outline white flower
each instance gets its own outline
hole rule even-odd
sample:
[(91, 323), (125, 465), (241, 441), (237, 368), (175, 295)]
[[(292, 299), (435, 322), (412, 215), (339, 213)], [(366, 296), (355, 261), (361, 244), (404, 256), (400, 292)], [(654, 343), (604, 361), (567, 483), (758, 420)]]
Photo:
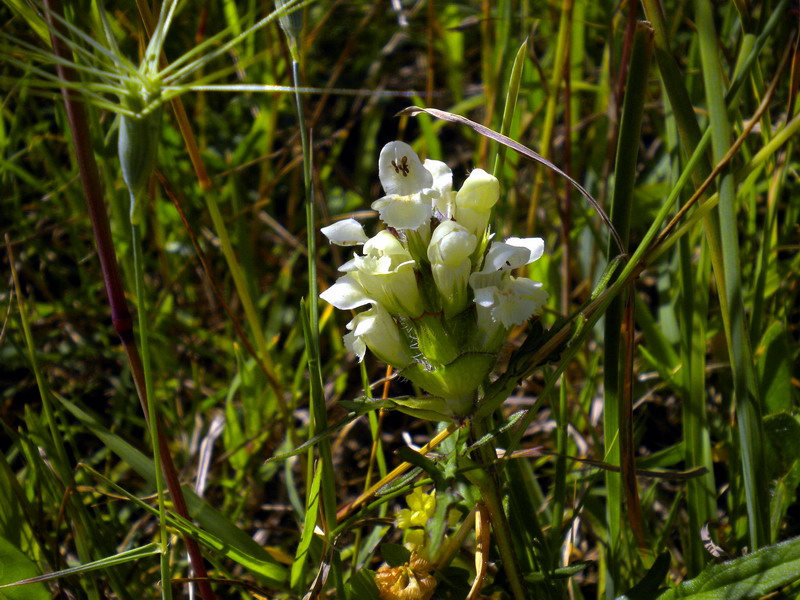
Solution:
[(367, 242), (368, 238), (361, 224), (353, 218), (348, 219), (336, 222), (328, 226), (321, 228), (321, 232), (328, 238), (331, 243), (341, 246), (350, 246), (361, 245)]
[(414, 260), (396, 237), (384, 229), (364, 244), (364, 257), (355, 253), (354, 258), (341, 266), (339, 270), (348, 273), (319, 296), (338, 308), (346, 310), (372, 303), (379, 303), (392, 314), (413, 318), (420, 316), (424, 309), (417, 285)]
[(512, 270), (531, 263), (543, 256), (544, 244), (542, 238), (520, 238), (512, 237), (503, 242), (493, 242), (490, 247), (485, 258), (482, 273), (492, 273), (496, 271)]
[(467, 300), (466, 289), (471, 269), (471, 262), (470, 257), (477, 245), (477, 238), (456, 221), (443, 221), (433, 232), (427, 251), (427, 256), (431, 264), (433, 277), (442, 299), (447, 316), (454, 314), (466, 307)]
[(492, 207), (496, 204), (499, 198), (499, 182), (495, 177), (480, 168), (476, 168), (470, 174), (460, 190), (456, 193), (455, 204), (455, 219), (478, 238), (482, 237), (487, 227)]
[(533, 315), (539, 313), (549, 294), (542, 289), (542, 284), (523, 277), (517, 278), (510, 275), (510, 270), (529, 264), (543, 255), (543, 240), (539, 238), (510, 238), (504, 242), (493, 242), (485, 258), (483, 269), (470, 275), (469, 282), (474, 291), (474, 298), (476, 303), (479, 329), (486, 338), (486, 347), (492, 347), (501, 342), (506, 330), (512, 326), (522, 324)]
[(381, 360), (399, 369), (403, 369), (414, 362), (408, 344), (394, 320), (386, 310), (379, 304), (373, 304), (372, 308), (357, 315), (347, 325), (348, 332), (344, 337), (344, 341), (347, 348), (359, 357), (359, 362), (363, 360), (367, 347)]
[(379, 159), (379, 178), (387, 195), (372, 203), (372, 208), (378, 211), (380, 217), (387, 225), (396, 229), (418, 229), (432, 218), (433, 205), (439, 194), (433, 187), (434, 183), (433, 175), (422, 164), (419, 158), (409, 145), (403, 142), (396, 141), (388, 143), (382, 150)]
[(479, 289), (475, 291), (475, 301), (479, 308), (479, 321), (481, 314), (481, 308), (485, 309), (484, 316), (490, 316), (492, 320), (506, 328), (524, 323), (533, 315), (539, 313), (546, 302), (548, 295), (542, 288), (542, 284), (527, 278), (509, 276), (502, 279), (499, 285)]

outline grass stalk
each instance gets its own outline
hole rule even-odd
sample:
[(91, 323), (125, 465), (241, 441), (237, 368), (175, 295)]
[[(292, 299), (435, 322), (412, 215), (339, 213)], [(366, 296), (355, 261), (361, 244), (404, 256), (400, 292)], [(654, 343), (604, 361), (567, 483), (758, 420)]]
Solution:
[[(719, 178), (719, 220), (721, 232), (721, 246), (722, 266), (726, 282), (724, 290), (723, 319), (733, 375), (742, 464), (742, 472), (747, 502), (751, 548), (755, 550), (769, 543), (769, 518), (759, 391), (755, 381), (751, 343), (747, 328), (742, 290), (738, 230), (736, 219), (736, 195), (733, 170), (727, 169)], [(730, 144), (731, 130), (723, 94), (722, 77), (717, 53), (718, 49), (711, 4), (706, 0), (695, 0), (695, 8), (707, 101), (710, 115), (713, 154), (717, 162), (724, 157)]]
[[(281, 19), (281, 26), (286, 36), (292, 59), (292, 82), (295, 89), (294, 95), (297, 120), (300, 133), (303, 162), (303, 177), (305, 200), (308, 289), (308, 301), (304, 303), (307, 322), (306, 333), (308, 365), (311, 382), (311, 417), (313, 426), (310, 435), (318, 435), (328, 428), (327, 412), (323, 392), (320, 360), (319, 317), (319, 291), (317, 275), (317, 256), (315, 202), (312, 177), (313, 159), (309, 133), (306, 123), (304, 106), (299, 88), (301, 84), (300, 65), (301, 57), (297, 37), (301, 32), (300, 20), (287, 17)], [(336, 487), (330, 439), (326, 437), (318, 443), (319, 461), (313, 461), (313, 448), (309, 448), (309, 476), (315, 467), (321, 470), (322, 510), (325, 531), (330, 535), (337, 527)], [(331, 553), (331, 569), (338, 597), (345, 597), (344, 580), (339, 553), (335, 551)], [(306, 528), (309, 518), (317, 519), (306, 511)], [(312, 481), (313, 475), (307, 481)], [(328, 542), (333, 543), (332, 537)]]
[[(49, 386), (41, 371), (35, 352), (33, 337), (24, 301), (17, 271), (14, 263), (15, 259), (8, 234), (5, 233), (5, 243), (14, 287), (16, 291), (20, 321), (31, 365), (42, 400), (42, 412), (46, 426), (50, 434), (50, 439), (54, 453), (49, 458), (62, 488), (73, 489), (76, 485), (70, 466), (63, 438), (60, 432), (52, 402)], [(72, 530), (78, 555), (81, 561), (85, 563), (92, 561), (91, 545), (87, 530), (88, 519), (83, 505), (64, 489), (60, 491), (66, 494), (69, 511), (73, 515)], [(99, 598), (98, 588), (92, 583), (88, 591), (90, 598), (94, 599)]]
[[(618, 141), (611, 212), (611, 220), (626, 249), (628, 244), (641, 125), (652, 44), (653, 34), (649, 25), (640, 25), (635, 34), (629, 70)], [(623, 419), (631, 419), (632, 415), (623, 413), (624, 396), (622, 367), (624, 363), (620, 337), (623, 321), (623, 299), (619, 296), (611, 302), (605, 316), (604, 339), (604, 416), (603, 425), (606, 439), (605, 460), (613, 465), (621, 465), (622, 452), (629, 452), (629, 448), (621, 449), (621, 430), (631, 425), (622, 423)], [(607, 498), (606, 513), (607, 517), (609, 552), (609, 568), (606, 592), (607, 596), (616, 594), (620, 585), (617, 561), (623, 545), (623, 515), (622, 511), (623, 497), (622, 480), (619, 473), (606, 472)], [(616, 249), (614, 241), (609, 237), (608, 255), (613, 256)]]
[[(540, 155), (546, 159), (550, 159), (552, 135), (555, 124), (556, 111), (567, 55), (569, 41), (568, 36), (572, 11), (573, 0), (562, 0), (561, 14), (554, 58), (549, 85), (547, 102), (538, 151)], [(533, 235), (535, 227), (536, 213), (539, 203), (544, 176), (542, 168), (537, 168), (535, 177), (533, 190), (528, 208), (526, 222), (526, 231), (529, 236)]]
[(144, 277), (145, 267), (144, 267), (141, 231), (142, 225), (131, 223), (131, 234), (135, 280), (139, 336), (139, 346), (141, 350), (141, 361), (146, 395), (148, 399), (148, 425), (150, 432), (154, 463), (159, 521), (160, 567), (161, 572), (162, 598), (168, 600), (172, 599), (171, 580), (171, 571), (169, 559), (169, 536), (167, 529), (166, 503), (161, 461), (160, 442), (158, 432), (158, 413), (153, 388), (150, 354), (148, 311)]

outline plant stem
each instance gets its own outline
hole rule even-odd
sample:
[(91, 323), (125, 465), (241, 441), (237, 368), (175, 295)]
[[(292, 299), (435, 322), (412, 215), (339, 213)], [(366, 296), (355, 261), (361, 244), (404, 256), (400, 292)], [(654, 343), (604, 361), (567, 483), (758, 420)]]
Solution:
[[(132, 322), (123, 290), (101, 187), (99, 174), (90, 141), (89, 123), (83, 106), (65, 86), (62, 92), (72, 137), (82, 185), (86, 201), (111, 312), (112, 323), (123, 344), (139, 399), (145, 416), (150, 415), (142, 365), (133, 335)], [(189, 517), (179, 480), (161, 428), (157, 421), (159, 456), (176, 513), (185, 518)], [(202, 555), (196, 542), (188, 536), (183, 536), (196, 577), (203, 579), (208, 577)], [(50, 28), (54, 30), (60, 26), (50, 15), (62, 15), (60, 0), (45, 0), (45, 12)], [(70, 60), (70, 52), (57, 36), (51, 35), (54, 53), (65, 61)], [(75, 73), (62, 63), (56, 67), (60, 78), (66, 82), (76, 81)], [(215, 597), (208, 582), (200, 581), (199, 586), (203, 600), (211, 600)]]
[[(488, 507), (496, 542), (515, 600), (525, 600), (529, 598), (512, 541), (510, 526), (503, 505), (500, 493), (498, 472), (496, 468), (496, 452), (492, 443), (481, 445), (478, 449), (478, 458), (483, 469), (476, 473), (471, 479), (480, 489), (484, 501)], [(472, 435), (475, 440), (480, 439), (489, 432), (484, 418), (476, 418), (471, 423)]]
[(142, 250), (141, 225), (131, 223), (131, 235), (135, 276), (135, 289), (137, 304), (138, 323), (142, 365), (146, 394), (148, 400), (148, 424), (150, 432), (154, 461), (155, 475), (159, 516), (159, 541), (161, 545), (160, 563), (162, 583), (162, 599), (169, 600), (173, 597), (170, 583), (171, 571), (169, 563), (169, 539), (167, 529), (166, 501), (164, 491), (164, 482), (161, 469), (160, 452), (160, 442), (158, 434), (156, 402), (153, 392), (149, 339), (149, 331)]

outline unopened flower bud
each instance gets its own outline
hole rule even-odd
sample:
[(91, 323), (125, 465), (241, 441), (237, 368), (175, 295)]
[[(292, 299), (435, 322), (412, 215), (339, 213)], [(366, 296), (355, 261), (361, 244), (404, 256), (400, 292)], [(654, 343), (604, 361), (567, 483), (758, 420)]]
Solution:
[(472, 171), (460, 190), (457, 192), (455, 202), (456, 206), (455, 219), (478, 238), (482, 238), (488, 224), (492, 208), (497, 202), (499, 198), (499, 183), (496, 177), (477, 167)]

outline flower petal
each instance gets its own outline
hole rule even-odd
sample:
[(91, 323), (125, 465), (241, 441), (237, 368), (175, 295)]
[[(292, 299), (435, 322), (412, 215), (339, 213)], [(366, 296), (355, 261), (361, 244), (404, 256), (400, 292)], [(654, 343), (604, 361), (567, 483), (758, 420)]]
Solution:
[(362, 362), (366, 353), (367, 346), (360, 337), (356, 336), (354, 332), (350, 331), (343, 336), (343, 341), (346, 349), (357, 356), (359, 362)]
[(381, 152), (379, 159), (379, 177), (382, 185), (387, 195), (409, 196), (418, 192), (425, 188), (430, 188), (433, 183), (433, 177), (429, 171), (424, 168), (418, 156), (408, 144), (398, 141), (394, 141), (385, 145)]
[(539, 259), (543, 255), (544, 249), (544, 243), (542, 238), (524, 238), (512, 237), (505, 240), (505, 243), (509, 245), (529, 249), (530, 255), (525, 264), (529, 264)]
[(540, 312), (542, 306), (546, 303), (548, 295), (542, 288), (542, 284), (527, 278), (508, 277), (497, 291), (495, 297), (497, 302), (492, 311), (492, 316), (495, 320), (500, 322), (506, 327), (522, 324), (535, 314)]
[(429, 188), (410, 195), (388, 195), (372, 203), (371, 208), (379, 212), (380, 219), (390, 227), (397, 229), (417, 229), (430, 220), (432, 216), (434, 202), (436, 194), (434, 190)]
[(369, 239), (360, 223), (354, 219), (351, 218), (336, 222), (328, 226), (321, 228), (321, 232), (328, 238), (331, 243), (341, 246), (351, 246), (360, 245), (366, 243)]
[(372, 302), (359, 282), (353, 277), (348, 274), (339, 278), (336, 283), (320, 294), (320, 298), (328, 302), (337, 308), (344, 310), (348, 310), (369, 304)]
[(452, 189), (453, 178), (451, 169), (444, 162), (430, 159), (426, 159), (423, 164), (424, 168), (431, 173), (433, 180), (431, 187), (439, 193), (443, 195), (449, 193)]

